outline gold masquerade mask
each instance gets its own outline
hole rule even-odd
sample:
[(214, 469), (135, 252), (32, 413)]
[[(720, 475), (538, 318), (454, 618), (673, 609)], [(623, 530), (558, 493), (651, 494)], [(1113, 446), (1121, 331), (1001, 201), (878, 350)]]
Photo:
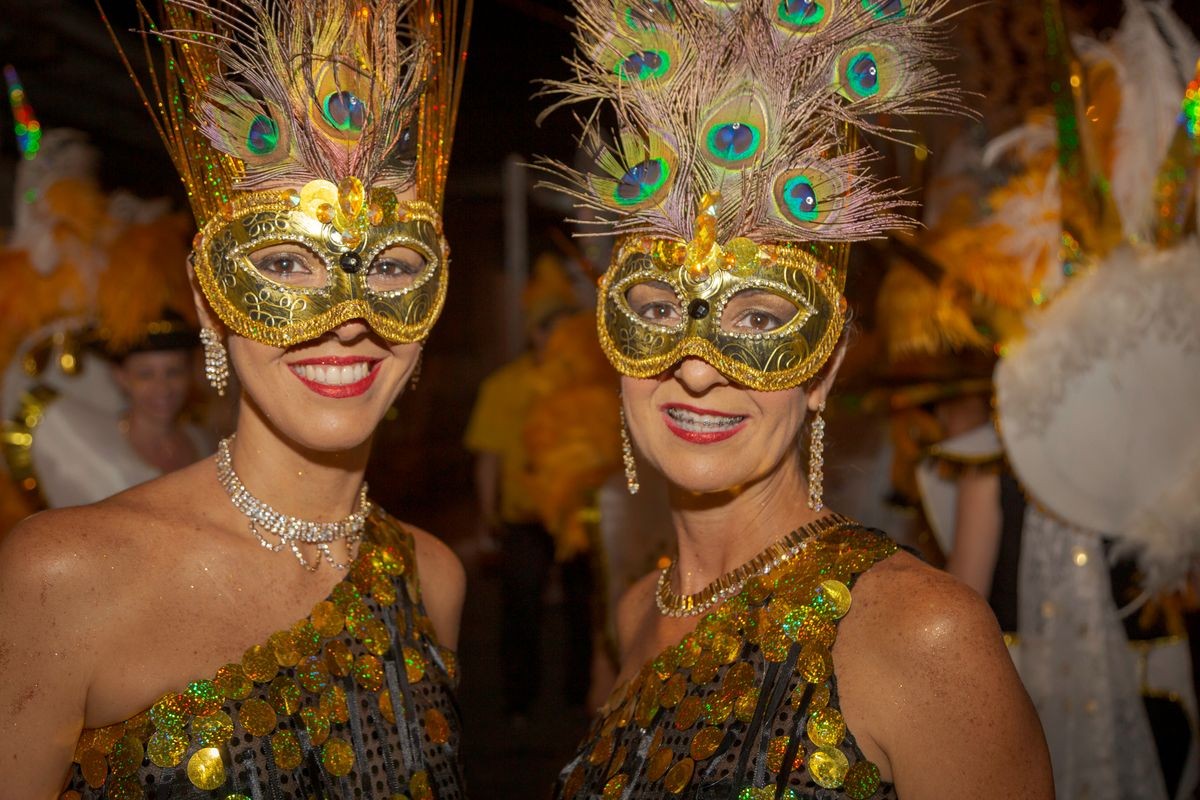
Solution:
[[(772, 391), (799, 385), (813, 375), (834, 348), (844, 324), (845, 308), (839, 276), (844, 274), (845, 246), (815, 248), (793, 243), (760, 246), (743, 237), (722, 246), (711, 240), (684, 245), (670, 240), (628, 237), (619, 244), (611, 268), (601, 280), (599, 302), (600, 336), (603, 349), (619, 372), (634, 377), (653, 377), (687, 356), (702, 358), (727, 377), (754, 389)], [(715, 196), (709, 196), (697, 224), (700, 241), (716, 226)]]
[[(457, 0), (273, 0), (165, 0), (163, 31), (153, 31), (166, 50), (166, 75), (139, 87), (185, 184), (201, 231), (194, 240), (194, 266), (200, 287), (216, 314), (235, 334), (283, 348), (317, 337), (350, 319), (364, 319), (383, 339), (403, 343), (424, 340), (440, 313), (446, 293), (448, 247), (442, 235), (441, 206), (461, 79), (462, 41), (468, 22), (458, 25)], [(148, 13), (138, 5), (149, 29), (155, 29)]]
[(586, 172), (553, 160), (542, 164), (563, 180), (557, 187), (621, 237), (600, 289), (598, 328), (603, 349), (619, 371), (633, 377), (653, 377), (687, 356), (703, 358), (734, 381), (759, 390), (791, 389), (814, 376), (828, 359), (842, 331), (846, 310), (843, 294), (849, 243), (914, 225), (896, 209), (911, 204), (870, 176), (865, 167), (877, 155), (859, 140), (859, 129), (902, 135), (879, 122), (905, 112), (947, 111), (959, 103), (956, 89), (931, 64), (942, 52), (944, 33), (934, 19), (947, 0), (849, 0), (839, 3), (663, 0), (574, 0), (578, 51), (572, 80), (548, 84), (566, 103), (599, 101), (615, 113), (618, 131), (611, 139), (602, 134), (594, 112), (582, 139), (597, 168)]

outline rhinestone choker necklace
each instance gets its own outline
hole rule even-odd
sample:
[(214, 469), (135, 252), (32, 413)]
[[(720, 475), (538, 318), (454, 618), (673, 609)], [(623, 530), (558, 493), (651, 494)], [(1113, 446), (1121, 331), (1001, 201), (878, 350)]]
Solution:
[[(320, 556), (310, 563), (301, 552), (300, 543), (315, 545), (320, 555), (336, 569), (345, 570), (349, 566), (335, 560), (330, 551), (330, 542), (345, 540), (348, 552), (352, 552), (361, 539), (365, 521), (371, 510), (367, 484), (363, 483), (359, 492), (356, 510), (344, 519), (333, 522), (313, 522), (286, 515), (275, 510), (252, 495), (242, 483), (233, 469), (230, 444), (235, 437), (231, 436), (219, 442), (216, 464), (218, 478), (235, 508), (249, 518), (249, 528), (264, 548), (278, 553), (287, 545), (304, 568), (311, 572), (316, 571), (322, 562)], [(263, 531), (277, 538), (278, 542), (273, 544), (264, 537)]]
[(685, 617), (699, 615), (740, 591), (746, 582), (754, 575), (768, 573), (794, 556), (805, 547), (810, 538), (833, 529), (854, 526), (853, 521), (839, 514), (831, 514), (795, 530), (773, 543), (748, 562), (717, 579), (696, 593), (685, 595), (675, 592), (671, 587), (671, 580), (678, 560), (674, 560), (660, 572), (655, 596), (656, 604), (661, 615), (672, 617)]

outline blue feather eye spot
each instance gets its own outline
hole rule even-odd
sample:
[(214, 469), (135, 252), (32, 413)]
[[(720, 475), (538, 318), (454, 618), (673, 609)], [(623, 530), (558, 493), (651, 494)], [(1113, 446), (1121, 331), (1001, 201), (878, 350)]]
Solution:
[(908, 9), (908, 3), (903, 0), (862, 0), (862, 4), (863, 8), (871, 12), (877, 20), (892, 19), (897, 19), (906, 16)]
[(814, 26), (823, 21), (826, 15), (825, 6), (815, 0), (780, 0), (777, 12), (779, 19), (784, 23), (790, 26), (801, 27)]
[(795, 176), (785, 182), (783, 188), (783, 199), (788, 211), (798, 219), (807, 222), (815, 221), (818, 217), (820, 212), (817, 195), (810, 179), (804, 176)]
[(664, 50), (648, 50), (631, 53), (617, 65), (617, 72), (621, 79), (626, 81), (655, 79), (663, 77), (670, 69), (670, 54)]
[(751, 157), (758, 151), (761, 141), (761, 134), (753, 125), (740, 122), (731, 122), (712, 127), (708, 132), (707, 145), (711, 154), (724, 161), (731, 162), (742, 161)]
[(857, 95), (861, 97), (871, 96), (879, 92), (879, 78), (877, 61), (871, 53), (863, 53), (854, 57), (846, 67), (846, 77), (850, 86)]
[(263, 115), (258, 115), (251, 124), (247, 136), (246, 145), (249, 151), (255, 155), (266, 155), (274, 151), (278, 145), (279, 133), (277, 125), (270, 117)]
[(660, 158), (646, 160), (630, 168), (617, 183), (612, 199), (620, 206), (633, 206), (645, 202), (663, 187), (669, 178), (670, 168), (667, 160)]
[(338, 131), (349, 133), (356, 133), (361, 132), (365, 124), (367, 113), (366, 105), (363, 101), (350, 91), (338, 91), (325, 96), (322, 106), (323, 116)]

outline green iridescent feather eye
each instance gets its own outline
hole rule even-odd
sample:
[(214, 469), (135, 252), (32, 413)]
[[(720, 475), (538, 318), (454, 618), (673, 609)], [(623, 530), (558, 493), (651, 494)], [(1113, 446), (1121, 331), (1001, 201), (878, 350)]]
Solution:
[(627, 207), (640, 205), (655, 195), (669, 180), (671, 172), (669, 163), (663, 158), (648, 159), (630, 168), (616, 185), (613, 195), (613, 200), (618, 206)]
[(863, 44), (853, 48), (842, 54), (837, 62), (835, 79), (838, 91), (847, 99), (854, 101), (877, 97), (883, 98), (895, 96), (905, 91), (908, 75), (903, 66), (903, 62), (890, 45), (881, 42)]
[(871, 12), (876, 19), (880, 20), (901, 18), (907, 15), (910, 0), (861, 0), (863, 8)]
[(825, 4), (814, 0), (780, 0), (777, 10), (777, 20), (783, 26), (796, 32), (811, 30), (821, 24), (828, 16)]
[(842, 183), (831, 174), (819, 168), (813, 167), (787, 171), (775, 179), (773, 197), (775, 209), (781, 218), (793, 224), (798, 224), (806, 227), (827, 222), (838, 203), (838, 198), (841, 194)]
[(352, 91), (343, 90), (330, 93), (325, 96), (322, 102), (322, 113), (326, 121), (338, 131), (343, 133), (356, 134), (361, 132), (366, 122), (367, 115), (366, 104), (356, 95)]
[(250, 152), (257, 156), (267, 155), (275, 150), (279, 142), (279, 130), (274, 120), (264, 115), (258, 115), (251, 124), (246, 140), (246, 145)]
[(623, 81), (659, 79), (667, 75), (671, 66), (671, 55), (666, 49), (648, 49), (646, 50), (636, 50), (630, 53), (616, 65), (615, 71)]
[(709, 162), (728, 168), (739, 169), (749, 164), (764, 148), (767, 129), (767, 120), (761, 104), (756, 97), (750, 94), (739, 94), (724, 103), (715, 113), (711, 114), (702, 127), (703, 134), (703, 153)]

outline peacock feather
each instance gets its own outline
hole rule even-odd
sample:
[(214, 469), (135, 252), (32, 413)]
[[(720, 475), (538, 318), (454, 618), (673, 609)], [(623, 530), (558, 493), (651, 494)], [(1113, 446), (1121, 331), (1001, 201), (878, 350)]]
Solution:
[[(596, 167), (585, 172), (552, 160), (541, 164), (559, 178), (554, 186), (594, 213), (606, 230), (689, 240), (695, 235), (697, 200), (718, 192), (717, 237), (722, 240), (845, 242), (881, 236), (887, 230), (911, 225), (900, 190), (871, 176), (867, 167), (878, 155), (857, 135), (861, 131), (903, 141), (907, 132), (894, 126), (898, 114), (958, 112), (960, 92), (934, 66), (946, 54), (942, 30), (948, 0), (575, 0), (577, 52), (569, 62), (574, 77), (546, 85), (557, 100), (547, 113), (562, 106), (582, 107), (583, 145)], [(605, 135), (612, 114), (618, 133)]]

